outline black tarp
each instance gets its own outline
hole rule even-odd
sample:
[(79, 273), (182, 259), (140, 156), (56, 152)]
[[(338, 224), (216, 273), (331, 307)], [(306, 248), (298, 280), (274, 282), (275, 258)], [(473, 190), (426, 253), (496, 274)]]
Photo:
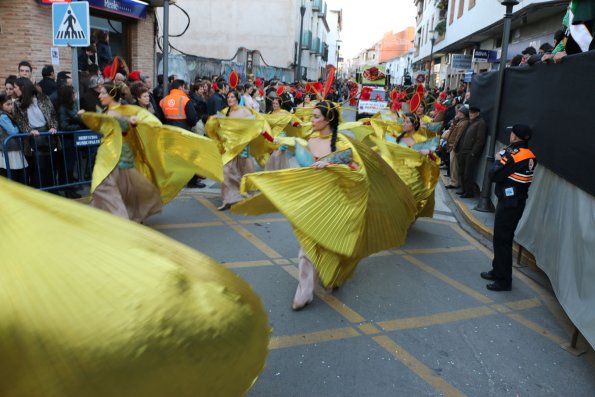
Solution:
[[(559, 64), (550, 63), (544, 64), (539, 63), (529, 67), (514, 67), (506, 69), (505, 74), (500, 116), (498, 122), (498, 140), (507, 145), (509, 136), (505, 128), (517, 123), (528, 124), (533, 130), (533, 137), (530, 142), (530, 147), (536, 155), (538, 162), (569, 182), (595, 197), (595, 51), (568, 56)], [(474, 76), (471, 88), (471, 105), (479, 107), (488, 126), (493, 113), (497, 84), (498, 72), (490, 72)]]

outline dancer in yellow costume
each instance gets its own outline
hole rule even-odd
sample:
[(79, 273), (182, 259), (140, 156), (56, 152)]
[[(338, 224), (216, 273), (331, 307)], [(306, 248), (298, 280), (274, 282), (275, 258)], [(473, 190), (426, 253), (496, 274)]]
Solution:
[[(291, 137), (303, 137), (312, 131), (309, 123), (303, 123), (293, 114), (281, 108), (280, 98), (272, 98), (272, 111), (264, 116), (271, 128), (271, 134), (274, 138), (290, 136)], [(288, 147), (282, 144), (271, 153), (264, 167), (265, 171), (271, 171), (289, 168), (289, 160), (287, 153)]]
[(187, 397), (201, 396), (218, 397), (243, 396), (252, 385), (265, 365), (270, 331), (265, 310), (259, 298), (246, 282), (208, 257), (155, 231), (86, 206), (41, 192), (0, 178), (0, 275), (0, 395), (14, 397), (162, 397), (166, 396)]
[(296, 157), (302, 168), (247, 174), (242, 181), (242, 191), (259, 189), (261, 193), (231, 207), (233, 212), (254, 215), (275, 211), (279, 211), (289, 220), (300, 243), (299, 262), (299, 282), (292, 306), (296, 311), (312, 301), (315, 285), (319, 279), (326, 288), (338, 287), (351, 276), (360, 260), (375, 252), (398, 246), (404, 242), (408, 228), (414, 220), (416, 210), (414, 201), (410, 191), (389, 166), (365, 145), (338, 134), (339, 112), (332, 102), (324, 101), (317, 104), (312, 115), (312, 125), (315, 132), (304, 146), (297, 142)]
[(238, 91), (232, 91), (227, 94), (227, 101), (228, 107), (222, 110), (222, 113), (208, 119), (205, 129), (209, 137), (218, 142), (224, 166), (224, 179), (221, 186), (222, 204), (218, 209), (222, 211), (229, 209), (234, 204), (244, 199), (240, 192), (240, 184), (242, 176), (255, 170), (254, 160), (258, 161), (261, 166), (265, 164), (268, 154), (277, 147), (272, 143), (273, 139), (269, 132), (270, 126), (262, 115), (247, 107), (239, 106), (240, 97)]
[(417, 209), (417, 216), (432, 217), (435, 203), (434, 199), (435, 189), (439, 176), (439, 159), (433, 155), (439, 138), (428, 139), (426, 135), (420, 132), (420, 123), (417, 114), (406, 113), (402, 125), (402, 132), (396, 137), (388, 132), (381, 140), (375, 136), (374, 141), (383, 158), (407, 185), (415, 198)]
[(173, 199), (192, 177), (196, 173), (217, 180), (222, 180), (222, 169), (220, 157), (216, 144), (210, 140), (171, 126), (164, 126), (151, 113), (137, 106), (120, 104), (120, 89), (108, 82), (101, 90), (99, 97), (101, 102), (107, 109), (105, 114), (85, 112), (80, 116), (87, 126), (103, 135), (96, 159), (91, 187), (92, 195), (91, 206), (102, 209), (118, 216), (139, 222), (160, 211), (162, 205)]

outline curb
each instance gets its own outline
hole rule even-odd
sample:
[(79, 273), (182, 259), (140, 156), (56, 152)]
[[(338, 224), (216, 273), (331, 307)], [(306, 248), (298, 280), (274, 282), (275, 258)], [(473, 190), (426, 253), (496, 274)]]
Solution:
[[(475, 216), (463, 202), (459, 199), (454, 197), (453, 193), (446, 189), (451, 200), (455, 203), (459, 213), (468, 225), (487, 239), (491, 241), (493, 240), (493, 229), (485, 225), (475, 217)], [(543, 271), (539, 268), (533, 255), (514, 241), (513, 248), (513, 252), (516, 258), (516, 267), (523, 267), (524, 265), (529, 267), (534, 271), (542, 273)], [(444, 188), (447, 182), (445, 175), (441, 175), (441, 179)], [(487, 248), (491, 250), (491, 246)]]

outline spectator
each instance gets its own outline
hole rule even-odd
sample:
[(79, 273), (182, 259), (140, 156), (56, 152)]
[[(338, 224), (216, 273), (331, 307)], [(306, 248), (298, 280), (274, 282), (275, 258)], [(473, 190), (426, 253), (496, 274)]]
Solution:
[[(81, 121), (79, 115), (79, 110), (76, 104), (76, 94), (73, 86), (69, 85), (63, 85), (58, 90), (58, 122), (60, 131), (76, 131), (86, 129)], [(60, 158), (61, 165), (60, 170), (61, 183), (64, 184), (72, 183), (75, 179), (74, 174), (76, 163), (76, 152), (73, 134), (65, 134), (62, 141), (64, 154), (64, 158)], [(80, 198), (81, 196), (76, 192), (76, 188), (72, 186), (64, 189), (64, 193), (67, 198)]]
[(98, 64), (101, 71), (108, 65), (112, 63), (113, 58), (111, 48), (109, 42), (109, 32), (101, 30), (97, 31), (97, 40), (96, 47)]
[(14, 101), (16, 99), (16, 95), (14, 92), (14, 87), (16, 83), (17, 78), (15, 75), (11, 75), (6, 78), (5, 83), (5, 89), (6, 95)]
[(57, 131), (58, 122), (54, 108), (49, 98), (35, 89), (30, 79), (20, 76), (16, 81), (15, 90), (17, 97), (13, 110), (14, 120), (22, 133), (31, 133), (32, 139), (24, 147), (25, 155), (29, 157), (29, 163), (32, 167), (32, 185), (38, 188), (53, 186), (55, 181), (55, 169), (52, 164), (58, 164), (58, 150), (60, 146), (59, 140), (55, 137), (39, 137), (40, 132), (48, 132), (54, 135)]
[[(10, 167), (12, 180), (18, 181), (26, 183), (26, 174), (27, 162), (23, 154), (21, 140), (13, 139), (8, 142), (7, 147), (8, 163), (7, 165), (3, 150), (0, 150), (0, 175), (7, 178), (7, 171), (9, 165)], [(0, 94), (0, 142), (3, 142), (8, 136), (18, 134), (19, 130), (13, 120), (13, 102), (10, 96), (4, 94)]]
[(462, 190), (456, 192), (463, 198), (472, 198), (475, 194), (475, 189), (474, 178), (477, 166), (485, 144), (486, 136), (486, 124), (480, 114), (480, 109), (471, 105), (469, 108), (469, 117), (470, 121), (468, 126), (462, 135), (457, 146), (457, 160)]
[(244, 86), (244, 92), (243, 99), (245, 106), (246, 106), (257, 111), (259, 111), (260, 107), (259, 105), (254, 98), (255, 91), (256, 91), (254, 86), (250, 83), (246, 83)]
[(153, 90), (153, 96), (156, 102), (159, 103), (163, 97), (163, 74), (158, 74), (157, 79), (158, 84)]
[(133, 104), (134, 104), (145, 109), (154, 115), (158, 116), (156, 110), (151, 101), (149, 90), (142, 81), (131, 83), (130, 90), (133, 97)]
[(457, 152), (454, 150), (457, 146), (461, 137), (468, 127), (469, 121), (469, 110), (467, 106), (463, 105), (458, 108), (451, 128), (445, 132), (446, 138), (446, 145), (445, 149), (448, 154), (449, 152), (450, 173), (449, 171), (450, 179), (450, 184), (445, 186), (447, 189), (458, 188), (460, 187), (460, 176), (457, 158)]
[(89, 71), (89, 67), (96, 64), (96, 54), (97, 50), (94, 43), (83, 49), (80, 49), (78, 57), (78, 69), (81, 71)]
[(217, 91), (211, 95), (207, 101), (207, 112), (209, 116), (216, 114), (227, 106), (227, 100), (226, 96), (229, 91), (229, 86), (227, 82), (223, 79), (219, 79), (216, 84), (217, 87)]
[(523, 55), (519, 54), (517, 54), (511, 59), (510, 66), (513, 67), (519, 66), (523, 60)]
[(103, 84), (103, 78), (96, 76), (91, 76), (89, 80), (88, 88), (84, 90), (80, 101), (81, 109), (87, 111), (94, 112), (101, 111), (101, 104), (99, 98), (99, 93)]
[(26, 61), (21, 61), (18, 65), (18, 75), (19, 77), (23, 77), (31, 80), (32, 74), (32, 67), (30, 63)]
[(208, 89), (208, 82), (200, 80), (193, 84), (191, 92), (190, 91), (189, 96), (196, 110), (199, 120), (196, 126), (198, 129), (197, 133), (204, 136), (204, 124), (208, 118), (207, 105), (207, 100), (206, 93)]
[(55, 79), (54, 69), (52, 65), (45, 65), (42, 69), (42, 80), (38, 83), (42, 90), (43, 94), (49, 97), (57, 90), (57, 85)]

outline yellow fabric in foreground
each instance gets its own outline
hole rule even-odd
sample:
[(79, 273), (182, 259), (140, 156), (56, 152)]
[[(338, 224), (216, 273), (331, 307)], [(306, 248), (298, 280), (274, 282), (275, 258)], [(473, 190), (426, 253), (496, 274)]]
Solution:
[[(382, 158), (387, 162), (409, 188), (414, 196), (417, 208), (417, 217), (432, 217), (434, 210), (434, 200), (435, 188), (440, 174), (439, 169), (439, 160), (432, 160), (428, 155), (422, 154), (410, 148), (375, 138), (374, 140), (378, 145)], [(412, 136), (416, 142), (424, 141), (423, 137), (417, 133)]]
[(246, 282), (205, 255), (147, 228), (86, 206), (28, 188), (0, 178), (0, 275), (0, 395), (14, 397), (140, 397), (241, 396), (250, 388), (265, 365), (270, 330), (262, 303)]
[(300, 243), (315, 266), (323, 284), (327, 287), (340, 285), (350, 277), (361, 259), (381, 250), (400, 246), (404, 241), (409, 227), (414, 220), (416, 211), (414, 199), (410, 191), (394, 172), (379, 156), (364, 145), (339, 134), (338, 151), (349, 146), (354, 152), (354, 160), (361, 166), (357, 172), (344, 165), (331, 165), (324, 169), (303, 168), (248, 174), (242, 179), (242, 191), (261, 190), (258, 194), (231, 207), (233, 212), (255, 215), (279, 210), (290, 222)]
[(163, 125), (149, 112), (137, 106), (123, 105), (115, 109), (125, 117), (138, 116), (138, 125), (134, 127), (130, 126), (127, 135), (123, 136), (120, 126), (116, 119), (105, 114), (85, 112), (81, 116), (87, 126), (103, 135), (102, 143), (99, 147), (93, 172), (92, 191), (101, 183), (118, 164), (123, 142), (127, 142), (132, 148), (135, 155), (135, 168), (150, 181), (157, 186), (164, 204), (172, 200), (195, 174), (223, 182), (223, 168), (216, 142), (206, 138), (177, 127)]
[[(263, 115), (264, 116), (271, 128), (271, 135), (276, 138), (281, 132), (286, 131), (287, 136), (304, 138), (311, 134), (312, 131), (311, 122), (306, 123), (302, 122), (297, 116), (284, 110), (280, 110), (275, 112)], [(300, 124), (296, 126), (292, 124), (296, 122)]]

